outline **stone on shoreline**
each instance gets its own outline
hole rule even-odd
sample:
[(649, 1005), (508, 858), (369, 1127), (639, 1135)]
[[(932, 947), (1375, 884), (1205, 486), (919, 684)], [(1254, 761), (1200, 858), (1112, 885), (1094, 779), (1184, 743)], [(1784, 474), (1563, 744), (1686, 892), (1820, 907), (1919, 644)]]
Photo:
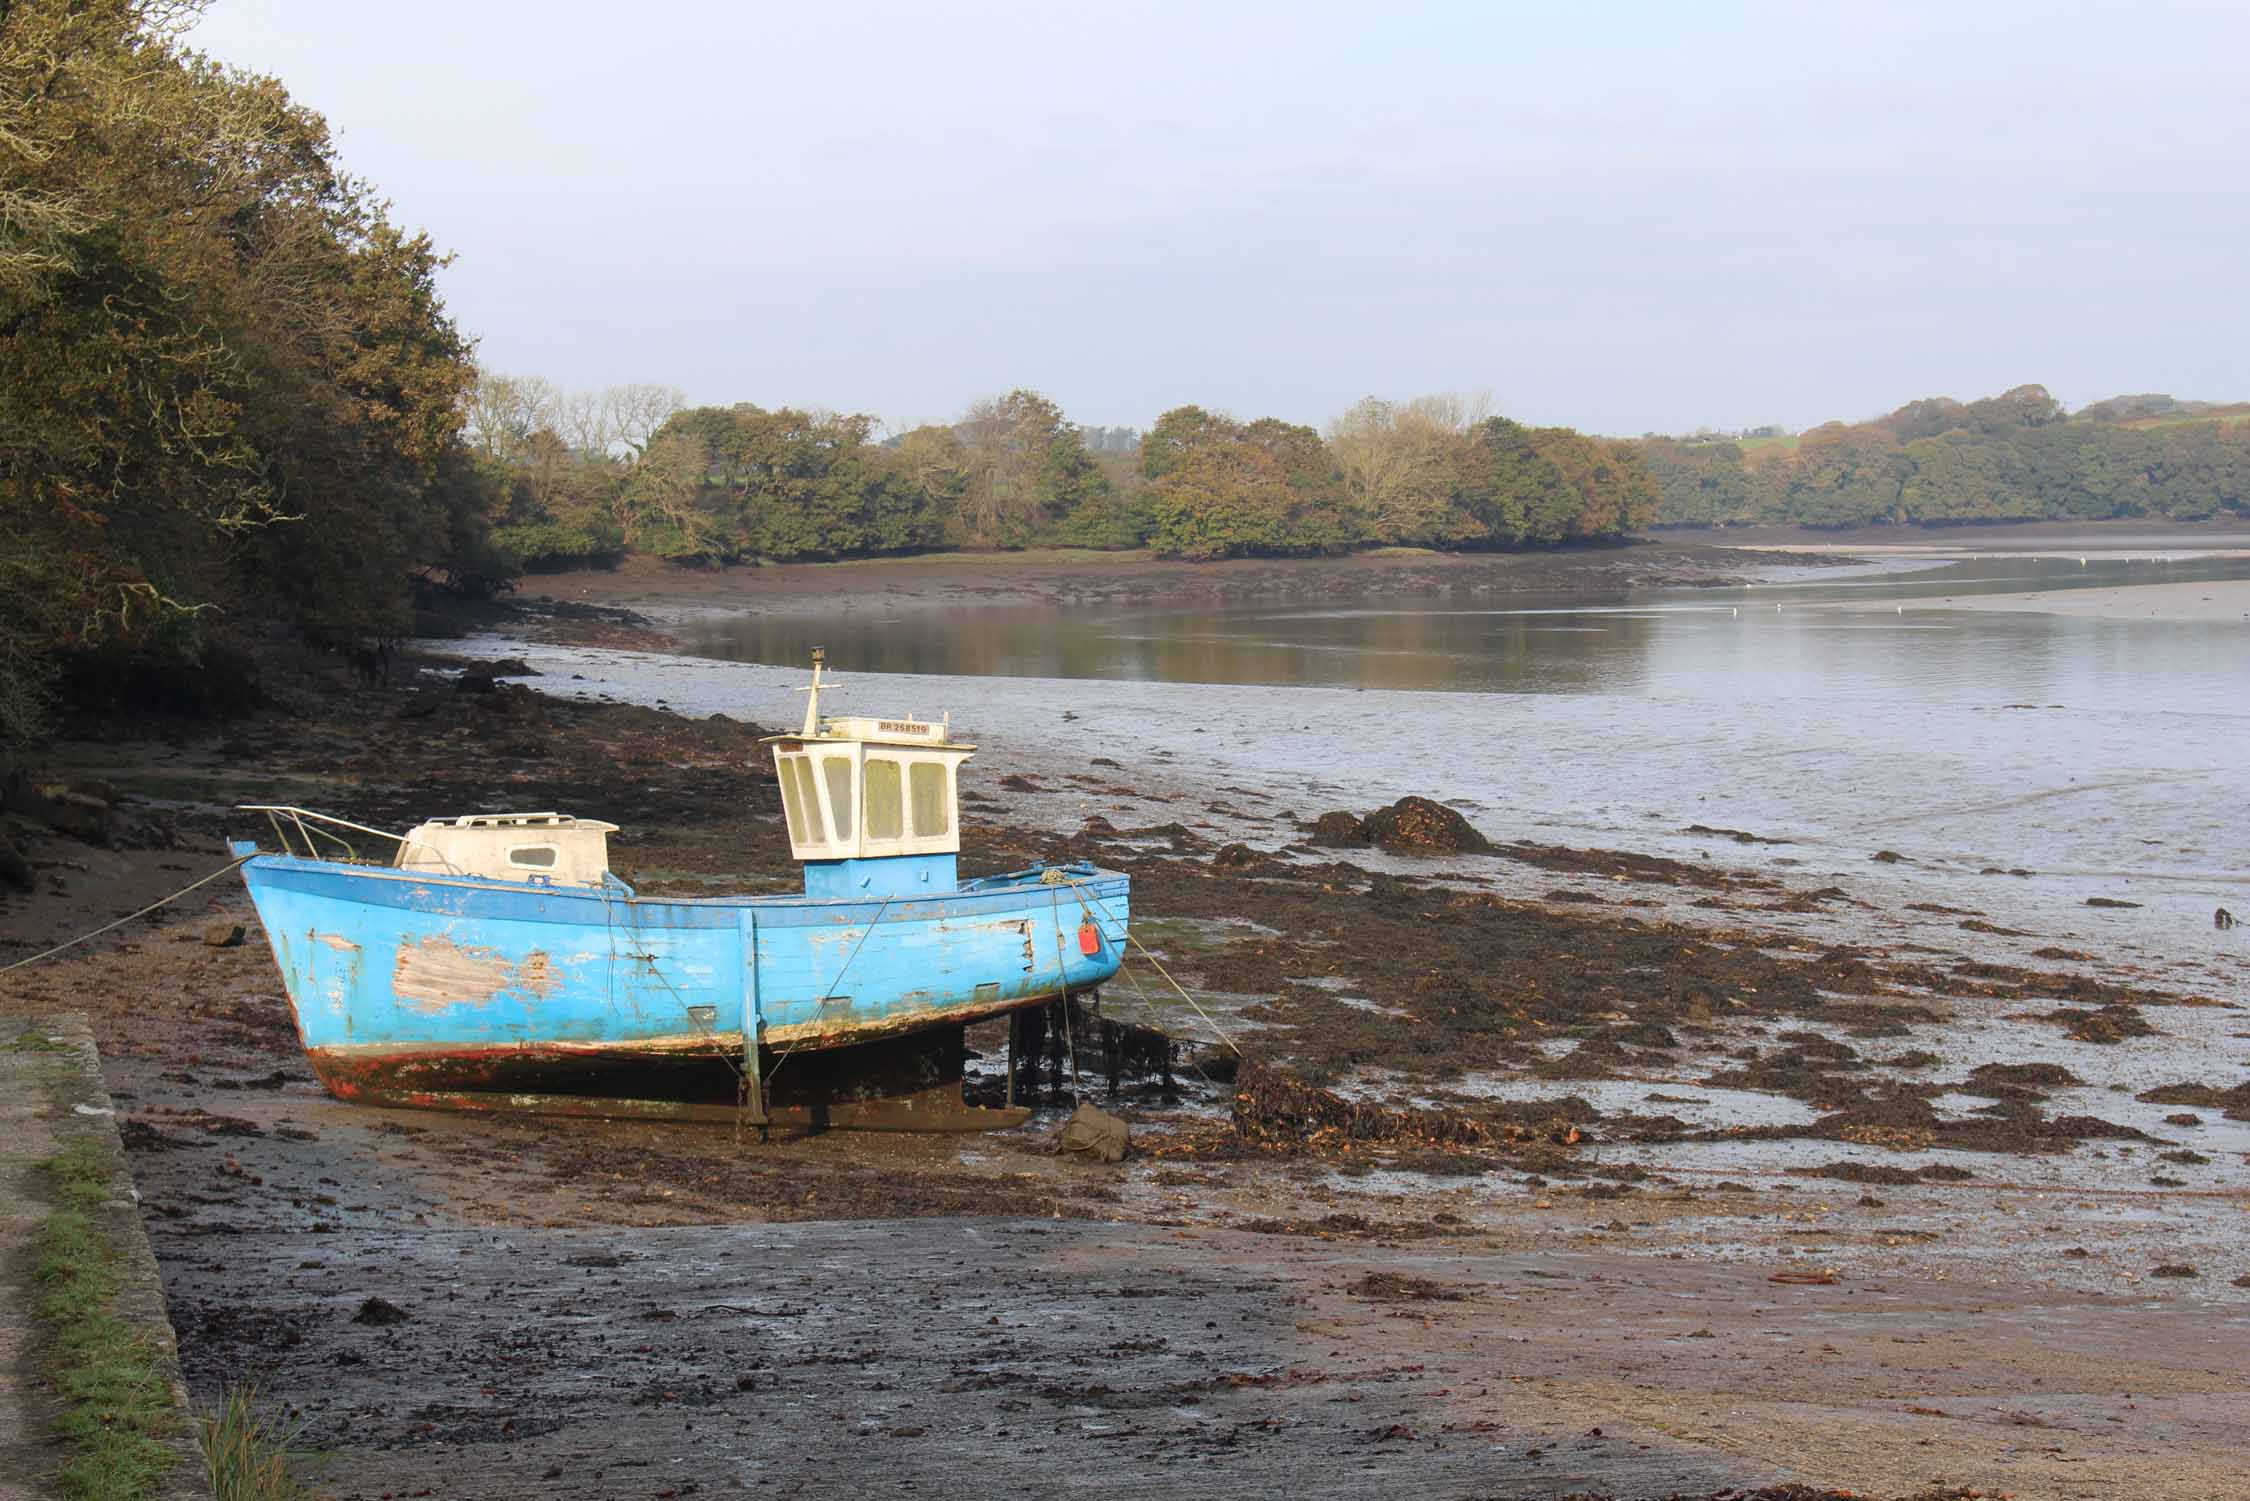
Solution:
[(1313, 825), (1309, 841), (1314, 846), (1326, 848), (1353, 848), (1366, 846), (1370, 841), (1363, 822), (1358, 816), (1344, 811), (1331, 811), (1320, 815)]
[(0, 832), (0, 884), (27, 892), (35, 888), (35, 880), (32, 867), (10, 840), (5, 832)]
[(1368, 816), (1361, 825), (1368, 840), (1388, 850), (1433, 853), (1482, 853), (1491, 850), (1491, 842), (1454, 810), (1429, 798), (1409, 796)]

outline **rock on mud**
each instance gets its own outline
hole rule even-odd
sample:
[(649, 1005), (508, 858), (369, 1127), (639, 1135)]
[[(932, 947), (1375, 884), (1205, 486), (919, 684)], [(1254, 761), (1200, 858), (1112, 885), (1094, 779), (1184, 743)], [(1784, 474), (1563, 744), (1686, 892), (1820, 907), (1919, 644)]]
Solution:
[(103, 784), (38, 783), (20, 775), (11, 777), (0, 791), (0, 808), (66, 835), (97, 846), (111, 846), (117, 831), (117, 819), (111, 806), (115, 794)]
[(379, 1296), (371, 1296), (364, 1300), (351, 1320), (354, 1324), (380, 1327), (393, 1325), (407, 1321), (410, 1317), (407, 1311)]
[(1491, 850), (1491, 842), (1456, 811), (1427, 797), (1409, 796), (1368, 816), (1361, 825), (1368, 840), (1388, 850), (1439, 853), (1481, 853)]
[(1331, 811), (1320, 815), (1313, 824), (1309, 842), (1316, 847), (1329, 848), (1354, 848), (1366, 846), (1371, 840), (1362, 819), (1347, 811)]
[(0, 831), (0, 883), (27, 892), (34, 888), (35, 879), (31, 865), (9, 839), (5, 831)]
[(1104, 1163), (1121, 1162), (1128, 1151), (1129, 1131), (1126, 1121), (1086, 1103), (1080, 1103), (1056, 1137), (1057, 1153), (1086, 1156)]

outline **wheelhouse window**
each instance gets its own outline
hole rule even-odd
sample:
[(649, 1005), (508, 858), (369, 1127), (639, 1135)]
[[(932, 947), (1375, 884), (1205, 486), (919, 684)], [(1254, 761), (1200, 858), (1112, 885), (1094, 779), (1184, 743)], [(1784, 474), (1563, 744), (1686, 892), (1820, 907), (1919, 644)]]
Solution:
[(832, 839), (843, 841), (855, 827), (853, 788), (853, 761), (850, 756), (831, 756), (822, 757), (822, 768), (829, 796), (829, 809), (833, 827)]
[(819, 804), (815, 790), (809, 758), (801, 755), (782, 757), (782, 775), (780, 779), (786, 817), (792, 842), (798, 845), (820, 842), (827, 837), (821, 827)]
[(870, 755), (866, 761), (864, 795), (866, 836), (872, 840), (895, 841), (904, 835), (904, 814), (901, 779), (901, 763), (896, 760)]
[(557, 865), (557, 849), (550, 845), (514, 847), (509, 852), (510, 863), (515, 866), (550, 869)]
[[(956, 771), (966, 752), (961, 748), (880, 742), (814, 743), (793, 740), (775, 747), (774, 763), (793, 853), (803, 861), (952, 853), (957, 850)], [(558, 861), (557, 870), (570, 862), (567, 849)]]
[(910, 768), (913, 825), (916, 837), (928, 837), (947, 834), (951, 829), (948, 767), (935, 762), (918, 762)]

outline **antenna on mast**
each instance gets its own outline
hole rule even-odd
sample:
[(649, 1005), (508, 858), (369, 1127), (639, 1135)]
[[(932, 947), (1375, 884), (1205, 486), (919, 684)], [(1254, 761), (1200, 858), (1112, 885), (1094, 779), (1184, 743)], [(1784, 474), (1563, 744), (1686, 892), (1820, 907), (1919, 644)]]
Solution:
[(822, 675), (826, 660), (825, 647), (815, 645), (812, 649), (813, 677), (810, 685), (800, 687), (796, 691), (808, 694), (805, 718), (801, 734), (809, 738), (818, 735), (820, 727), (819, 697), (824, 684)]

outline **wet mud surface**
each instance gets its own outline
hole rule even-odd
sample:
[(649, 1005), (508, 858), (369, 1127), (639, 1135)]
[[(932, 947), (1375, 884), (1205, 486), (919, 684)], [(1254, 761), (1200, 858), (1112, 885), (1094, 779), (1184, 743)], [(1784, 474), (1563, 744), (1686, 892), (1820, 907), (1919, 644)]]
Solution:
[[(1470, 1246), (1292, 1243), (1224, 1233), (1011, 1218), (657, 1229), (631, 1238), (583, 1231), (374, 1231), (331, 1246), (255, 1236), (174, 1275), (175, 1314), (199, 1346), (296, 1394), (307, 1438), (341, 1455), (381, 1454), (382, 1489), (398, 1494), (627, 1496), (863, 1493), (876, 1475), (884, 1492), (1224, 1494), (1693, 1495), (1848, 1471), (1905, 1492), (1927, 1471), (1969, 1468), (2029, 1495), (2095, 1494), (2128, 1473), (2159, 1486), (2210, 1476), (2239, 1412), (2240, 1350), (2173, 1313), (1979, 1295), (1928, 1301), (1885, 1286), (1794, 1288), (1700, 1267), (1683, 1273), (1576, 1255), (1509, 1256)], [(2102, 1375), (2133, 1390), (2081, 1389), (2052, 1376), (2049, 1356), (2097, 1350), (2129, 1321), (2179, 1340), (2171, 1357), (2109, 1362)], [(1807, 1363), (1827, 1373), (1818, 1406), (1801, 1390)], [(2162, 1456), (2143, 1449), (2153, 1422), (2172, 1440)], [(338, 1470), (338, 1495), (378, 1494)]]
[[(91, 1014), (198, 1394), (250, 1373), (329, 1451), (336, 1495), (643, 1495), (863, 1489), (865, 1473), (1005, 1495), (1088, 1489), (1359, 1494), (1408, 1486), (1442, 1495), (1693, 1494), (1789, 1482), (1906, 1495), (1932, 1484), (2014, 1488), (2019, 1495), (2222, 1495), (2250, 1336), (2250, 1017), (2237, 994), (2199, 994), (2038, 938), (1969, 928), (1961, 911), (1875, 914), (1847, 890), (1759, 871), (1492, 836), (1488, 852), (1409, 856), (1319, 837), (1320, 815), (1238, 787), (1186, 801), (1152, 773), (1063, 753), (974, 773), (963, 866), (973, 874), (1069, 855), (1133, 874), (1136, 931), (1192, 1000), (1137, 958), (1099, 1014), (1177, 1038), (1177, 1095), (1134, 1077), (1111, 1105), (1132, 1120), (1135, 1154), (1111, 1169), (1054, 1156), (1066, 1095), (1021, 1130), (968, 1138), (784, 1135), (765, 1145), (723, 1129), (439, 1116), (343, 1106), (312, 1081), (248, 903), (230, 881), (77, 954), (0, 978), (0, 1005)], [(87, 769), (174, 832), (172, 850), (33, 844), (51, 891), (0, 908), (1, 963), (213, 868), (231, 802), (296, 801), (387, 827), (446, 812), (539, 805), (613, 818), (619, 872), (650, 894), (796, 885), (752, 725), (428, 681), (317, 718), (81, 748)], [(1023, 814), (1065, 786), (1107, 810), (1067, 833)], [(207, 947), (211, 921), (249, 921), (246, 943)], [(989, 1078), (998, 1034), (971, 1034)]]
[(1177, 601), (1353, 601), (1436, 591), (1480, 595), (1725, 585), (1779, 562), (1822, 568), (1846, 561), (1823, 553), (1752, 552), (1696, 540), (1675, 538), (1621, 545), (1514, 554), (1440, 554), (1402, 548), (1335, 558), (1185, 563), (1138, 555), (970, 554), (841, 565), (792, 564), (704, 569), (681, 568), (635, 557), (618, 569), (540, 575), (523, 580), (521, 594), (536, 609), (586, 610), (590, 599), (654, 614), (731, 609), (797, 613), (873, 608), (889, 610), (996, 603), (1084, 606)]

